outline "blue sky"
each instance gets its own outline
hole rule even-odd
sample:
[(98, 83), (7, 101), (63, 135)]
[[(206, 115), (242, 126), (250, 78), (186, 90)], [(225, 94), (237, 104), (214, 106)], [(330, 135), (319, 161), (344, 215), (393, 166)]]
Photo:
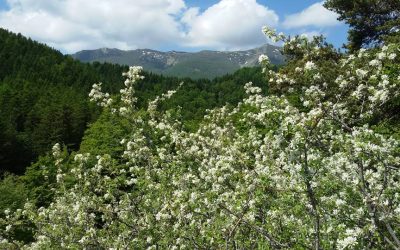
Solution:
[[(258, 0), (257, 2), (263, 5), (267, 6), (276, 11), (280, 14), (284, 15), (288, 15), (299, 11), (304, 9), (309, 6), (315, 3), (321, 1), (311, 0)], [(196, 7), (196, 6), (200, 7), (204, 10), (210, 6), (219, 2), (218, 0), (187, 0), (186, 3), (191, 7)]]
[(223, 50), (243, 50), (259, 46), (265, 43), (270, 43), (261, 32), (262, 26), (266, 25), (290, 35), (303, 34), (310, 36), (322, 34), (326, 36), (328, 41), (338, 47), (345, 43), (347, 35), (347, 26), (336, 20), (337, 15), (327, 10), (322, 7), (323, 2), (314, 0), (203, 0), (199, 1), (189, 0), (12, 0), (0, 0), (0, 27), (22, 34), (49, 45), (65, 53), (71, 53), (84, 49), (94, 49), (102, 47), (107, 47), (125, 49), (148, 48), (162, 50), (172, 50), (195, 51), (204, 49)]

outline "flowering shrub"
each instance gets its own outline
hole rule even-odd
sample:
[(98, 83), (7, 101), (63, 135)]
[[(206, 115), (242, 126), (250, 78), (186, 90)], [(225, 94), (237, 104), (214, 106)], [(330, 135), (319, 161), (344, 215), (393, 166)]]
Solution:
[[(224, 107), (210, 111), (196, 132), (186, 132), (177, 118), (169, 112), (162, 113), (157, 110), (157, 103), (173, 96), (174, 92), (170, 92), (151, 102), (146, 112), (138, 112), (135, 108), (134, 83), (141, 79), (139, 67), (131, 67), (119, 102), (113, 101), (95, 85), (91, 98), (113, 112), (117, 120), (119, 115), (130, 120), (131, 131), (121, 142), (125, 150), (119, 158), (113, 158), (109, 155), (75, 154), (72, 166), (68, 165), (60, 152), (59, 144), (52, 149), (57, 170), (56, 181), (58, 185), (55, 200), (47, 207), (36, 207), (28, 202), (23, 209), (11, 213), (8, 209), (0, 225), (0, 247), (35, 249), (51, 248), (168, 249), (273, 248), (299, 249), (352, 248), (399, 248), (400, 218), (400, 172), (399, 141), (388, 135), (376, 133), (372, 125), (373, 118), (381, 116), (385, 106), (399, 97), (399, 45), (388, 45), (377, 52), (361, 50), (357, 55), (345, 56), (328, 71), (322, 71), (325, 54), (333, 54), (330, 47), (301, 37), (290, 39), (264, 28), (265, 33), (285, 42), (284, 49), (298, 58), (290, 63), (297, 67), (287, 72), (276, 73), (268, 70), (269, 60), (264, 56), (259, 58), (270, 78), (270, 86), (281, 91), (281, 95), (263, 96), (259, 88), (247, 82), (245, 89), (248, 96), (233, 109)], [(35, 241), (26, 245), (13, 239), (13, 231), (16, 226), (27, 221), (35, 225)], [(300, 103), (294, 103), (287, 98), (294, 92), (299, 96)]]

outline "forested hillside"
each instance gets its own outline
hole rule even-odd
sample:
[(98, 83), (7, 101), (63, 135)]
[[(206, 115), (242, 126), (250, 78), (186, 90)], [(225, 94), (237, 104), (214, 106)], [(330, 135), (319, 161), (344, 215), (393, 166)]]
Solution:
[[(89, 103), (87, 96), (93, 83), (102, 82), (103, 89), (113, 94), (117, 93), (123, 85), (122, 72), (126, 71), (127, 67), (104, 63), (96, 63), (88, 64), (77, 61), (53, 49), (24, 37), (1, 29), (0, 36), (0, 114), (0, 171), (9, 171), (19, 174), (23, 173), (24, 169), (40, 155), (44, 155), (50, 149), (52, 144), (59, 142), (67, 146), (71, 150), (77, 150), (87, 126), (96, 120), (99, 114), (99, 109)], [(163, 108), (167, 110), (181, 105), (183, 117), (189, 127), (195, 127), (207, 110), (228, 103), (235, 104), (244, 97), (243, 82), (253, 81), (261, 87), (263, 80), (260, 68), (245, 68), (233, 74), (211, 80), (206, 79), (194, 80), (189, 78), (183, 79), (162, 76), (144, 72), (145, 78), (137, 88), (140, 108), (147, 105), (147, 101), (168, 90), (176, 88), (180, 82), (184, 82), (182, 89), (174, 99), (164, 104)]]
[[(288, 60), (280, 69), (276, 68), (265, 54), (258, 58), (261, 68), (242, 69), (233, 74), (211, 80), (178, 79), (144, 72), (141, 66), (122, 67), (106, 64), (82, 64), (27, 39), (4, 31), (5, 40), (12, 49), (1, 52), (11, 62), (20, 56), (11, 56), (8, 51), (23, 52), (16, 66), (9, 67), (1, 82), (2, 111), (5, 115), (1, 137), (16, 143), (2, 143), (3, 147), (23, 145), (40, 156), (22, 175), (4, 174), (0, 181), (0, 249), (286, 249), (400, 249), (400, 52), (398, 19), (400, 14), (399, 1), (363, 0), (328, 0), (324, 3), (350, 24), (348, 51), (341, 52), (322, 37), (288, 36), (268, 27), (263, 27), (264, 34), (270, 39), (283, 44), (282, 52)], [(36, 56), (18, 46), (35, 51)], [(47, 67), (53, 67), (57, 74), (50, 72)], [(40, 55), (48, 55), (43, 63)], [(364, 17), (365, 8), (370, 15)]]
[(0, 172), (5, 170), (21, 174), (28, 165), (40, 155), (48, 151), (51, 144), (60, 141), (73, 149), (77, 149), (88, 123), (94, 121), (98, 115), (98, 109), (88, 103), (87, 94), (93, 82), (104, 81), (104, 87), (113, 93), (121, 87), (123, 67), (107, 64), (96, 64), (90, 65), (81, 63), (63, 55), (59, 52), (22, 36), (0, 29), (0, 149)]

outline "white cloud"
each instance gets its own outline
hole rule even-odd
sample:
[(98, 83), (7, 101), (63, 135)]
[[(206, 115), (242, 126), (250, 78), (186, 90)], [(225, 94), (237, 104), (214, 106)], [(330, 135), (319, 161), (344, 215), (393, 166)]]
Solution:
[(284, 21), (283, 24), (284, 27), (289, 29), (309, 26), (318, 27), (320, 28), (333, 26), (340, 25), (340, 23), (337, 19), (338, 15), (334, 12), (330, 11), (323, 7), (323, 2), (319, 2), (312, 5), (302, 11), (298, 13), (287, 16)]
[(181, 14), (186, 7), (183, 0), (138, 0), (132, 1), (124, 0), (8, 0), (9, 10), (0, 12), (0, 26), (15, 32), (19, 32), (23, 34), (67, 52), (73, 52), (83, 49), (92, 49), (102, 47), (116, 47), (124, 49), (142, 47), (156, 47), (168, 42), (180, 40), (183, 35), (180, 29), (180, 24), (176, 22), (176, 18)]
[[(167, 48), (182, 48), (232, 50), (246, 49), (256, 47), (268, 41), (261, 31), (261, 27), (265, 25), (273, 27), (281, 26), (278, 15), (272, 10), (254, 0), (222, 0), (202, 11), (198, 7), (188, 8), (183, 0), (36, 0), (7, 0), (10, 9), (0, 11), (0, 26), (15, 32), (19, 32), (34, 39), (45, 43), (66, 53), (70, 53), (85, 49), (94, 49), (102, 47), (107, 47), (124, 49), (147, 48), (160, 49)], [(287, 17), (283, 25), (288, 26), (296, 25), (301, 26), (309, 25), (320, 26), (332, 23), (332, 13), (324, 9), (321, 14), (321, 2), (297, 14)]]
[(273, 26), (277, 26), (279, 18), (276, 13), (265, 6), (259, 4), (254, 0), (223, 0), (210, 7), (201, 14), (198, 8), (192, 8), (187, 11), (181, 20), (184, 23), (190, 28), (186, 35), (186, 45), (197, 47), (208, 47), (220, 49), (242, 49), (257, 46), (267, 41), (260, 28), (265, 25)]
[(200, 8), (196, 7), (191, 7), (193, 8), (189, 8), (184, 14), (181, 19), (181, 22), (186, 25), (191, 25), (198, 16), (200, 11)]

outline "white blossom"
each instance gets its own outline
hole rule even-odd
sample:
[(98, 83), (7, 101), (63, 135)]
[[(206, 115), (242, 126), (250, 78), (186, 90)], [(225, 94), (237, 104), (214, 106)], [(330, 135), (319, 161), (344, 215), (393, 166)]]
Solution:
[(304, 68), (306, 71), (310, 71), (316, 69), (316, 67), (315, 63), (311, 61), (307, 61), (304, 67)]

